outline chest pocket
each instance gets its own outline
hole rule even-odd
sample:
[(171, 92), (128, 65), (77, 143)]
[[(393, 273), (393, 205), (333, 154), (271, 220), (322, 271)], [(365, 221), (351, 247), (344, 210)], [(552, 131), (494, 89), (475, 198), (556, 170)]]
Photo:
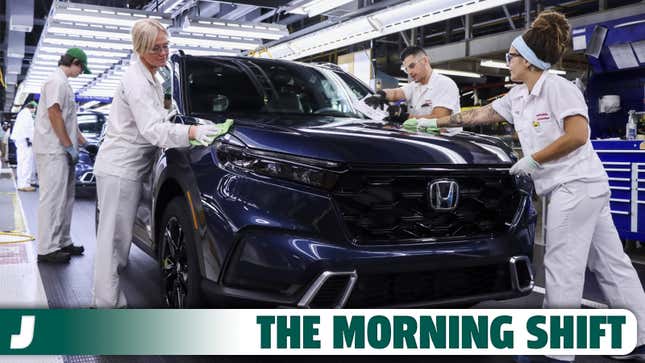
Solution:
[(534, 119), (530, 123), (530, 127), (534, 136), (535, 141), (534, 146), (539, 150), (544, 148), (552, 143), (564, 134), (564, 130), (559, 125), (554, 117), (549, 113), (544, 113), (546, 114), (533, 115)]

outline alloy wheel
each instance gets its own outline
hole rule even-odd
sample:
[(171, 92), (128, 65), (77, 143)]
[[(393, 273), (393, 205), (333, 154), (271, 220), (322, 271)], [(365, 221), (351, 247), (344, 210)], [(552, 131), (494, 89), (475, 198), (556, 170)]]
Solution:
[(171, 217), (165, 226), (163, 239), (164, 241), (164, 248), (162, 258), (162, 272), (164, 284), (166, 304), (170, 307), (177, 308), (184, 308), (188, 290), (188, 267), (185, 243), (185, 234), (181, 225), (176, 217)]

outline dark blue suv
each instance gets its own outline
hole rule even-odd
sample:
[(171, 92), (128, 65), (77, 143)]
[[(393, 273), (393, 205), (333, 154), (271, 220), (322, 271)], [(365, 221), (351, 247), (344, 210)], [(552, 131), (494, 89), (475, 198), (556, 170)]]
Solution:
[(509, 148), (498, 139), (466, 132), (450, 137), (403, 131), (399, 125), (365, 119), (354, 109), (354, 102), (370, 92), (360, 81), (332, 66), (304, 64), (278, 60), (235, 57), (200, 57), (174, 55), (171, 64), (173, 101), (181, 114), (173, 121), (188, 124), (219, 123), (230, 117), (236, 121), (230, 133), (209, 147), (160, 150), (145, 188), (135, 225), (135, 243), (160, 261), (165, 298), (170, 307), (223, 306), (279, 306), (329, 308), (460, 306), (490, 299), (506, 299), (530, 293), (533, 286), (531, 263), (536, 215), (531, 204), (531, 182), (508, 175), (508, 170), (515, 158)]

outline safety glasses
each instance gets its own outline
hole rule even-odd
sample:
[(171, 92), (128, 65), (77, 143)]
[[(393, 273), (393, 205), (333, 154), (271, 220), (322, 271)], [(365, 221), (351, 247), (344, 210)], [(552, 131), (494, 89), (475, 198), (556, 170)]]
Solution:
[(511, 64), (510, 63), (513, 57), (520, 57), (522, 56), (518, 53), (510, 53), (510, 52), (505, 54), (505, 59), (507, 64)]
[(168, 53), (169, 51), (169, 45), (167, 42), (166, 44), (160, 45), (156, 45), (148, 52), (154, 54), (159, 54), (163, 52)]

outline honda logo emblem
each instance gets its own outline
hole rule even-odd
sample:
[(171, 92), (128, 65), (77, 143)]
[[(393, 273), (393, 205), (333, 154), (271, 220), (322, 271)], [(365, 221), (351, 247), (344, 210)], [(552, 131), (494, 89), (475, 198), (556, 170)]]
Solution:
[(451, 211), (457, 208), (459, 196), (459, 186), (455, 180), (437, 180), (430, 183), (428, 188), (430, 205), (434, 210), (441, 211)]

